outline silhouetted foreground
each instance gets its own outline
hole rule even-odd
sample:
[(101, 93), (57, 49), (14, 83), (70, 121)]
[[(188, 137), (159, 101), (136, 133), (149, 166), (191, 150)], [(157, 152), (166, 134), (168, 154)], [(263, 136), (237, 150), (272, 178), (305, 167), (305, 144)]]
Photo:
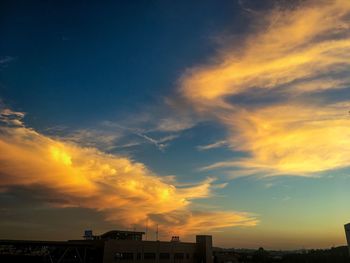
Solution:
[(240, 262), (245, 263), (272, 263), (276, 262), (283, 263), (350, 263), (350, 259), (347, 246), (338, 247), (329, 249), (306, 250), (294, 251), (267, 251), (262, 248), (258, 250), (245, 250), (223, 249), (214, 248), (214, 263), (229, 263), (227, 262), (236, 263)]
[(0, 263), (15, 263), (19, 262), (24, 263), (53, 263), (80, 262), (93, 263), (102, 262), (101, 260), (103, 256), (103, 243), (98, 241), (91, 242), (81, 241), (71, 241), (67, 242), (57, 241), (39, 241), (5, 240), (0, 240)]
[[(258, 250), (239, 250), (214, 248), (214, 263), (272, 263), (276, 262), (283, 263), (350, 263), (350, 259), (347, 247), (343, 246), (329, 249), (287, 252), (289, 251), (266, 251), (261, 248)], [(65, 257), (61, 259), (63, 247), (58, 246), (51, 250), (51, 256), (37, 251), (37, 255), (31, 251), (31, 255), (28, 251), (23, 250), (22, 254), (0, 253), (0, 263), (51, 263), (55, 262), (62, 263), (77, 263), (81, 262), (94, 263), (101, 263), (102, 251), (97, 247), (88, 249), (86, 252), (84, 261), (76, 255), (77, 250), (82, 256), (83, 252), (79, 247), (73, 246)], [(127, 263), (132, 262), (149, 262), (146, 260), (137, 260), (119, 259), (114, 262), (123, 262)], [(170, 260), (159, 260), (160, 262), (174, 262)], [(175, 262), (186, 262), (184, 261), (178, 260)]]
[(26, 262), (47, 263), (45, 262), (54, 263), (91, 263), (138, 262), (157, 263), (161, 262), (166, 263), (213, 263), (212, 240), (212, 236), (202, 235), (196, 235), (196, 242), (182, 242), (178, 236), (173, 236), (170, 241), (147, 240), (143, 240), (144, 232), (115, 230), (109, 231), (101, 235), (93, 235), (91, 230), (87, 230), (84, 235), (84, 239), (80, 240), (56, 241), (14, 240), (0, 240), (0, 263), (15, 262), (28, 263)]

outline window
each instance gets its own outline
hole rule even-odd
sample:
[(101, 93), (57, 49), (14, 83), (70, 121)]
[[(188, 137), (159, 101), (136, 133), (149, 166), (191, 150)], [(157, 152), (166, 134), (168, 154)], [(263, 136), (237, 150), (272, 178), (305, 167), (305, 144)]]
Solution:
[(175, 253), (174, 255), (174, 259), (184, 259), (184, 254), (182, 253)]
[(186, 253), (186, 259), (189, 259), (190, 257), (189, 253)]
[(160, 253), (159, 255), (159, 259), (162, 260), (169, 260), (170, 258), (170, 253)]
[(141, 254), (142, 253), (138, 252), (136, 258), (137, 260), (141, 260)]
[(155, 260), (156, 258), (156, 254), (154, 253), (144, 253), (144, 260)]
[(115, 260), (133, 260), (134, 258), (133, 253), (125, 252), (119, 252), (115, 253), (115, 257), (114, 255)]

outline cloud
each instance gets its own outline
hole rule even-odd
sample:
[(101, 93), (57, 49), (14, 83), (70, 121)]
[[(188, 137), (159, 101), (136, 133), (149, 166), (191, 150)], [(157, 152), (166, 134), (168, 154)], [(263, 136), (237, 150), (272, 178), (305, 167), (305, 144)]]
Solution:
[(350, 120), (348, 112), (350, 104), (339, 103), (332, 105), (328, 105), (324, 109), (317, 107), (302, 105), (275, 105), (254, 111), (243, 111), (235, 115), (235, 117), (228, 115), (226, 117), (222, 116), (222, 120), (231, 131), (230, 145), (236, 150), (250, 152), (251, 156), (244, 158), (237, 158), (234, 160), (213, 164), (206, 169), (230, 167), (245, 167), (249, 169), (254, 169), (265, 170), (265, 173), (305, 175), (316, 172), (349, 166), (350, 158)]
[(94, 128), (90, 128), (86, 127), (73, 130), (66, 126), (61, 125), (57, 125), (46, 128), (42, 131), (51, 138), (56, 138), (63, 141), (72, 142), (84, 147), (93, 147), (105, 152), (110, 152), (117, 148), (117, 144), (121, 141), (124, 135), (120, 129), (111, 128), (103, 126), (99, 123), (94, 125)]
[[(129, 227), (131, 223), (143, 227), (148, 217), (151, 226), (157, 223), (154, 214), (161, 218), (172, 218), (176, 215), (182, 218), (182, 221), (163, 221), (158, 223), (170, 232), (181, 229), (182, 233), (189, 234), (194, 230), (200, 230), (206, 219), (208, 224), (202, 230), (207, 230), (238, 225), (254, 226), (257, 222), (255, 217), (248, 214), (236, 212), (223, 212), (211, 211), (202, 215), (191, 210), (192, 201), (199, 198), (210, 198), (212, 189), (215, 185), (213, 179), (208, 179), (195, 185), (187, 187), (178, 187), (150, 171), (144, 164), (136, 162), (125, 157), (105, 153), (93, 147), (83, 147), (76, 143), (58, 139), (53, 139), (25, 126), (1, 125), (0, 130), (0, 187), (2, 191), (9, 190), (14, 187), (23, 187), (35, 189), (47, 189), (50, 193), (47, 199), (48, 203), (56, 207), (76, 207), (92, 209), (103, 213), (107, 221), (113, 222), (122, 227)], [(224, 216), (226, 223), (211, 221), (216, 213), (220, 216)], [(8, 115), (13, 111), (3, 111)], [(16, 113), (20, 118), (23, 114)]]
[(223, 146), (227, 145), (227, 141), (225, 140), (221, 140), (216, 142), (215, 142), (211, 144), (205, 145), (203, 145), (197, 146), (197, 149), (201, 151), (208, 150), (216, 148), (219, 148)]
[(245, 7), (245, 1), (241, 0), (236, 1), (238, 2), (238, 4), (242, 9), (243, 10), (248, 13), (252, 13), (255, 14), (258, 12), (254, 10), (250, 8), (249, 9), (246, 5)]
[[(350, 103), (337, 103), (339, 104), (328, 105), (323, 108), (304, 105), (295, 105), (291, 104), (283, 105), (275, 105), (254, 111), (242, 112), (239, 116), (240, 122), (236, 121), (235, 125), (230, 127), (232, 132), (231, 144), (234, 149), (251, 152), (252, 156), (238, 160), (237, 164), (242, 167), (255, 168), (270, 170), (281, 173), (289, 173), (302, 175), (349, 166), (350, 160), (350, 121), (348, 110), (350, 107)], [(228, 126), (232, 123), (232, 119), (229, 115), (228, 118), (223, 120)]]
[[(198, 211), (176, 211), (176, 212), (165, 214), (152, 214), (151, 218), (165, 226), (170, 225), (175, 226), (172, 232), (181, 235), (185, 235), (187, 232), (196, 233), (212, 231), (214, 229), (220, 229), (235, 226), (254, 226), (258, 223), (256, 219), (252, 218), (251, 215), (244, 213), (232, 213), (225, 211), (208, 212)], [(163, 231), (165, 231), (170, 234), (165, 227)], [(181, 227), (186, 224), (186, 229)]]
[(5, 109), (0, 100), (0, 124), (2, 123), (11, 126), (23, 126), (23, 119), (25, 115), (25, 114), (26, 113), (13, 111), (7, 108), (6, 107)]
[(107, 151), (113, 150), (116, 146), (116, 142), (119, 140), (122, 135), (116, 131), (99, 130), (91, 129), (79, 129), (68, 134), (63, 137), (64, 140), (77, 143), (77, 144), (82, 145), (88, 147), (93, 147)]
[(169, 132), (177, 132), (185, 130), (191, 128), (195, 125), (194, 121), (188, 118), (179, 118), (181, 119), (175, 118), (164, 118), (162, 119), (161, 119), (156, 129), (156, 130), (160, 131)]
[[(224, 98), (230, 95), (238, 94), (251, 88), (274, 89), (286, 84), (290, 84), (297, 80), (307, 79), (323, 76), (326, 71), (333, 70), (341, 71), (348, 70), (350, 41), (349, 36), (349, 2), (345, 0), (340, 0), (321, 5), (308, 6), (291, 11), (272, 11), (266, 19), (267, 27), (251, 35), (242, 43), (243, 48), (226, 49), (214, 64), (196, 67), (188, 72), (181, 81), (181, 90), (184, 95), (199, 105), (204, 104), (208, 106), (214, 102), (213, 107), (217, 106), (220, 101), (224, 107)], [(318, 89), (317, 85), (307, 90)]]
[(134, 131), (133, 133), (138, 136), (155, 145), (158, 149), (162, 151), (163, 150), (169, 145), (167, 144), (165, 143), (167, 142), (175, 139), (179, 136), (177, 135), (170, 135), (157, 139), (155, 139), (151, 137), (148, 135), (142, 133), (138, 131)]
[[(132, 128), (121, 125), (116, 123), (110, 122), (105, 122), (104, 125), (110, 128), (113, 127), (123, 131), (126, 131), (138, 137), (143, 139), (145, 142), (150, 143), (157, 147), (158, 149), (162, 151), (169, 145), (168, 143), (173, 140), (179, 137), (179, 134), (169, 134), (159, 138), (154, 138), (147, 134), (155, 130), (147, 130), (136, 128)], [(132, 146), (138, 145), (141, 143), (135, 142), (130, 143), (132, 144), (126, 143), (127, 147)], [(125, 147), (123, 144), (121, 147)]]
[(15, 60), (15, 58), (10, 56), (3, 56), (5, 57), (0, 57), (0, 66), (6, 65), (14, 60)]
[[(221, 162), (202, 168), (206, 169), (238, 167), (271, 174), (283, 174), (310, 175), (317, 172), (345, 167), (349, 165), (350, 134), (349, 129), (350, 119), (347, 113), (349, 109), (349, 99), (343, 97), (335, 101), (327, 101), (327, 92), (336, 92), (342, 89), (349, 89), (350, 85), (349, 71), (350, 65), (350, 2), (346, 0), (337, 0), (333, 1), (305, 1), (291, 9), (276, 8), (265, 16), (255, 15), (258, 25), (251, 33), (234, 43), (227, 43), (225, 49), (219, 50), (218, 55), (208, 63), (188, 70), (180, 80), (180, 92), (198, 113), (209, 116), (225, 125), (230, 134), (227, 140), (234, 151), (244, 152), (249, 157)], [(254, 98), (261, 103), (251, 103), (250, 98)]]

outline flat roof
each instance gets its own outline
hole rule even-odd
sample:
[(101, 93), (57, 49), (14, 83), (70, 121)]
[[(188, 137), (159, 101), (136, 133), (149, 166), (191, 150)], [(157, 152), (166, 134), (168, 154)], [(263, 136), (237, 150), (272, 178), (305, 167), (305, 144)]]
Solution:
[(112, 230), (107, 232), (106, 232), (100, 235), (101, 236), (112, 234), (118, 234), (116, 233), (127, 234), (140, 234), (142, 235), (146, 233), (144, 232), (138, 231), (134, 231), (118, 230)]

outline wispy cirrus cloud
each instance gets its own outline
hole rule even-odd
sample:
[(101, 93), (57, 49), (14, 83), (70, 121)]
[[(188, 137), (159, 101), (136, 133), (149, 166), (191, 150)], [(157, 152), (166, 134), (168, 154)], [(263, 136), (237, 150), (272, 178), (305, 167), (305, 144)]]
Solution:
[(158, 149), (162, 151), (163, 150), (168, 146), (167, 142), (171, 141), (177, 138), (179, 136), (174, 134), (172, 135), (168, 135), (164, 137), (157, 139), (155, 139), (151, 137), (148, 135), (141, 133), (143, 132), (137, 132), (137, 131), (133, 133), (140, 137), (144, 139), (150, 143), (154, 144)]
[[(239, 213), (233, 214), (226, 211), (218, 211), (214, 212), (208, 211), (177, 211), (172, 213), (166, 214), (154, 214), (150, 217), (157, 222), (161, 222), (165, 225), (174, 225), (174, 233), (177, 233), (181, 235), (186, 235), (186, 232), (194, 233), (198, 233), (216, 230), (234, 226), (251, 226), (256, 224), (258, 222), (252, 220), (248, 217), (246, 213)], [(181, 225), (186, 225), (186, 228), (182, 228)]]
[(122, 137), (122, 134), (121, 134), (116, 131), (106, 131), (90, 129), (81, 129), (71, 132), (62, 138), (64, 139), (64, 140), (77, 143), (78, 144), (83, 145), (87, 147), (92, 147), (102, 149), (105, 151), (110, 151), (116, 148), (116, 144), (118, 140)]
[(23, 120), (25, 113), (11, 110), (11, 109), (6, 108), (2, 107), (1, 102), (0, 100), (0, 123), (2, 123), (6, 124), (10, 126), (22, 126), (24, 125)]
[(350, 140), (350, 133), (348, 129), (350, 122), (349, 115), (347, 111), (350, 106), (350, 103), (340, 103), (329, 105), (325, 108), (303, 105), (295, 105), (291, 104), (283, 105), (275, 105), (254, 111), (244, 111), (239, 114), (239, 120), (231, 115), (221, 116), (223, 121), (231, 131), (230, 144), (235, 150), (248, 151), (253, 155), (247, 158), (237, 158), (234, 160), (213, 164), (207, 168), (212, 169), (217, 168), (240, 167), (244, 167), (248, 169), (263, 170), (267, 173), (275, 174), (282, 173), (288, 173), (305, 176), (311, 173), (338, 168), (342, 168), (349, 165), (350, 157), (350, 150), (349, 146)]
[[(162, 151), (167, 147), (169, 142), (179, 137), (179, 134), (171, 133), (173, 134), (167, 134), (159, 138), (155, 138), (150, 135), (149, 134), (150, 131), (138, 128), (132, 128), (128, 127), (112, 122), (105, 122), (104, 124), (105, 126), (117, 128), (117, 130), (126, 131), (131, 134), (135, 135), (140, 138), (142, 138), (145, 142), (150, 143), (157, 147), (158, 149)], [(134, 142), (130, 143), (132, 144), (127, 143), (130, 145), (138, 145)]]
[(225, 140), (221, 140), (210, 144), (205, 145), (201, 145), (197, 146), (197, 148), (199, 151), (203, 151), (213, 149), (222, 147), (226, 145), (227, 145), (227, 141)]
[(311, 175), (316, 172), (340, 168), (349, 165), (350, 133), (349, 127), (350, 119), (348, 115), (350, 99), (343, 97), (328, 102), (326, 93), (335, 92), (350, 88), (349, 72), (350, 64), (350, 2), (346, 0), (336, 0), (334, 1), (306, 1), (287, 9), (277, 8), (265, 15), (256, 14), (259, 25), (238, 44), (228, 44), (212, 62), (188, 70), (180, 82), (180, 92), (198, 113), (210, 116), (225, 125), (230, 134), (226, 139), (233, 150), (247, 153), (248, 157), (224, 161), (207, 166), (203, 169), (229, 168), (238, 167), (249, 170), (278, 175), (282, 174)]
[(167, 117), (169, 118), (165, 118), (161, 119), (155, 129), (156, 130), (166, 132), (178, 132), (191, 128), (196, 124), (192, 119), (184, 117), (179, 119), (180, 118), (171, 117)]
[[(21, 119), (24, 114), (8, 110), (2, 110), (1, 118), (3, 123), (0, 127), (0, 186), (3, 191), (10, 191), (14, 187), (23, 187), (35, 189), (47, 189), (50, 193), (48, 203), (56, 207), (80, 207), (92, 209), (105, 214), (105, 219), (126, 228), (132, 224), (143, 226), (148, 218), (150, 226), (159, 224), (164, 233), (175, 233), (179, 231), (186, 235), (195, 230), (210, 230), (238, 225), (253, 226), (258, 223), (257, 218), (247, 213), (231, 211), (224, 212), (218, 211), (198, 212), (191, 209), (193, 200), (201, 198), (210, 198), (212, 194), (212, 189), (216, 187), (214, 179), (207, 179), (191, 186), (179, 187), (151, 171), (143, 164), (122, 156), (107, 154), (93, 147), (83, 147), (76, 142), (55, 138), (51, 138), (32, 129), (27, 127), (21, 121), (21, 125), (8, 125), (7, 119)], [(223, 221), (216, 223), (212, 220), (215, 214), (223, 217)]]
[(0, 57), (0, 65), (2, 65), (2, 66), (7, 64), (13, 61), (14, 59), (15, 61), (15, 58), (11, 56), (2, 56), (4, 57)]

